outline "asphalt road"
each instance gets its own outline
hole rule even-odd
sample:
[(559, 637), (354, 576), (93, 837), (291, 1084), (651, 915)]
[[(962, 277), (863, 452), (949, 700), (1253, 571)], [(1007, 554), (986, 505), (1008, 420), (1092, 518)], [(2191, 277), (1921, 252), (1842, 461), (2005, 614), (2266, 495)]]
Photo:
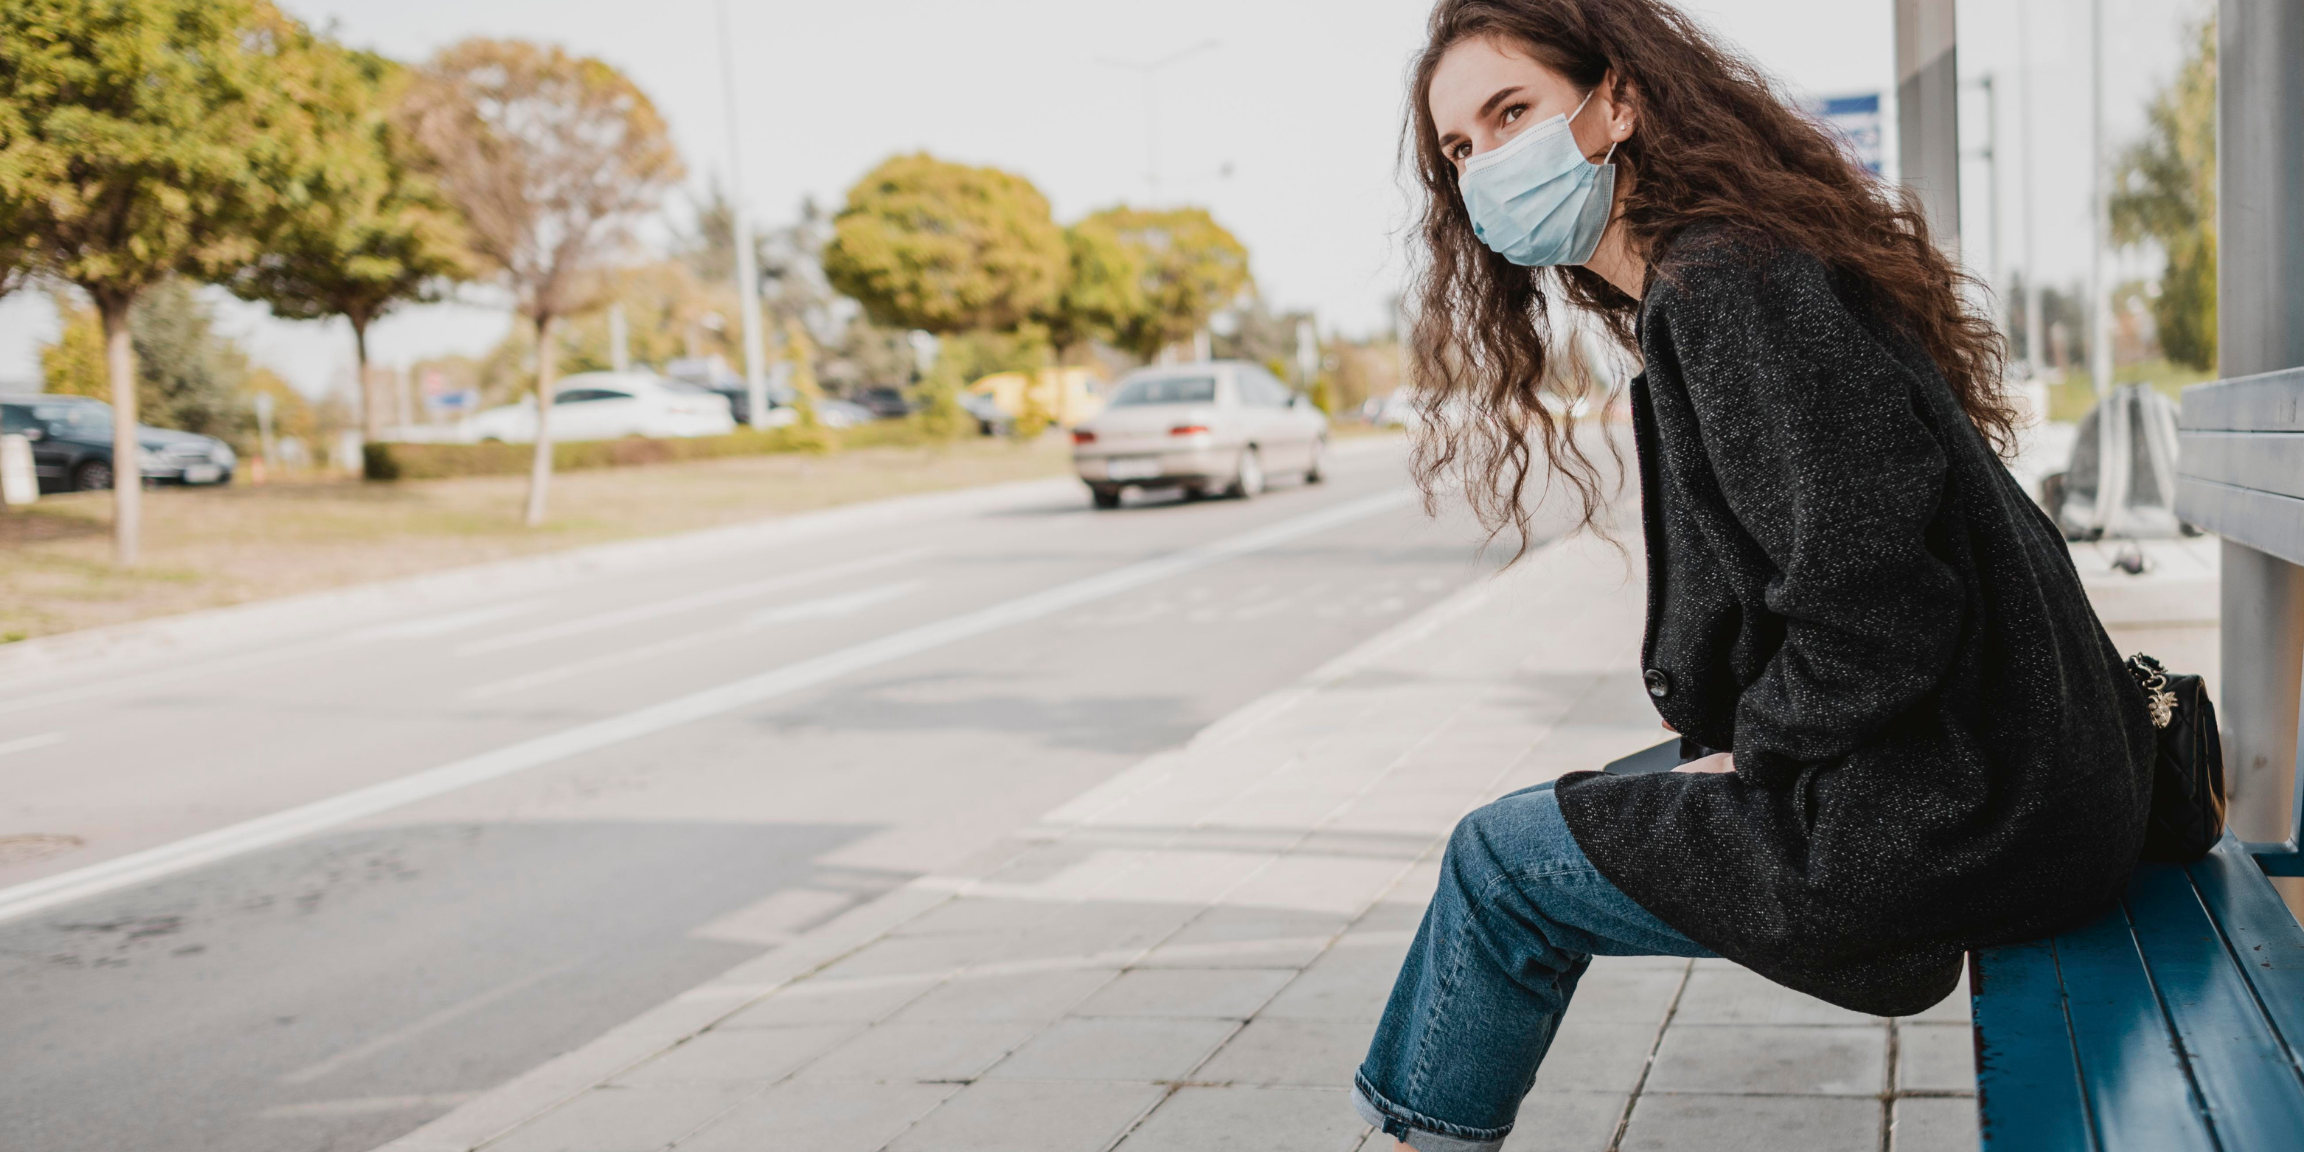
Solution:
[(0, 921), (0, 1144), (13, 1152), (370, 1149), (885, 888), (952, 861), (1493, 570), (1468, 524), (1428, 521), (1407, 496), (1399, 459), (1387, 449), (1335, 459), (1328, 484), (1278, 487), (1253, 501), (1153, 502), (1101, 514), (1064, 488), (972, 515), (857, 518), (852, 529), (739, 553), (632, 568), (407, 618), (265, 639), (143, 668), (136, 677), (66, 671), (0, 684), (0, 849), (0, 914), (43, 881), (71, 900)]

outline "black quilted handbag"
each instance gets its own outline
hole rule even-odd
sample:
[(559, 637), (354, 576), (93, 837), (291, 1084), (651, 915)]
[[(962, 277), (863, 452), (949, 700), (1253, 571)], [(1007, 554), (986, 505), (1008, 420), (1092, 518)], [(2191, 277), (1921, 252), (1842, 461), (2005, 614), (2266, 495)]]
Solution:
[(2214, 709), (2200, 676), (2170, 674), (2155, 658), (2139, 653), (2127, 659), (2127, 668), (2143, 689), (2156, 735), (2153, 795), (2141, 860), (2187, 864), (2203, 857), (2224, 833), (2226, 802), (2221, 746)]

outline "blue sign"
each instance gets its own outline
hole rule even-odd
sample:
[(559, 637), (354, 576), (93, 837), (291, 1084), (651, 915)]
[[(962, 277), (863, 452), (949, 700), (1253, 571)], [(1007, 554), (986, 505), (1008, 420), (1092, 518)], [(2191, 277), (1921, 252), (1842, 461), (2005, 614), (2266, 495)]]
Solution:
[(1840, 137), (1844, 146), (1854, 160), (1872, 174), (1879, 175), (1883, 169), (1883, 130), (1880, 94), (1876, 92), (1825, 98), (1810, 102), (1806, 110)]

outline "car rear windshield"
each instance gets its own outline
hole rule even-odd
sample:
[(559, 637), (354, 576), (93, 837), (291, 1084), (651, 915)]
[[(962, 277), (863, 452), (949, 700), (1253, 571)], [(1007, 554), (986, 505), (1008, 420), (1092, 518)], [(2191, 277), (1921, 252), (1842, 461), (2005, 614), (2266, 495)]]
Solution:
[(1214, 402), (1216, 382), (1210, 375), (1184, 377), (1159, 377), (1135, 380), (1123, 386), (1110, 402), (1113, 407), (1140, 405), (1198, 403)]

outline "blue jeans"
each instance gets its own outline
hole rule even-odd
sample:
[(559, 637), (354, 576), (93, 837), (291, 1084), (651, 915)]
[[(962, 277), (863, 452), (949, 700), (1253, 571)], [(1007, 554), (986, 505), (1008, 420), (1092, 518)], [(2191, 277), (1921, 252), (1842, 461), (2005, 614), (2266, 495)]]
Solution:
[(1647, 912), (1599, 874), (1570, 835), (1550, 783), (1510, 794), (1466, 816), (1456, 827), (1443, 859), (1438, 887), (1393, 988), (1368, 1056), (1355, 1078), (1354, 1105), (1364, 1120), (1421, 1152), (1489, 1152), (1502, 1146), (1591, 955), (1712, 956)]

